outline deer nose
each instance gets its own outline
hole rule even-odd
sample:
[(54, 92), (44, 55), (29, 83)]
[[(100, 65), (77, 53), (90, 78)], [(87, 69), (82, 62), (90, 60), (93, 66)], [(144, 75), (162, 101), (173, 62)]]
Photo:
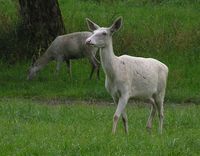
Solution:
[(92, 43), (91, 42), (91, 39), (87, 39), (85, 43), (88, 44)]

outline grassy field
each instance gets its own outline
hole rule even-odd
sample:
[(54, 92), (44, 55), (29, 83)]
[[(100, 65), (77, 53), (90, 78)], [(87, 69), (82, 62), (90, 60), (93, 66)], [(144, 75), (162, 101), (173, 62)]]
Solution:
[(87, 16), (102, 26), (109, 26), (114, 19), (119, 16), (123, 16), (124, 22), (122, 29), (113, 36), (114, 47), (116, 55), (127, 54), (135, 56), (150, 57), (156, 58), (166, 64), (169, 68), (169, 76), (165, 101), (165, 112), (164, 133), (162, 136), (158, 134), (158, 120), (154, 121), (153, 131), (151, 135), (146, 132), (145, 126), (149, 113), (148, 108), (143, 105), (135, 105), (129, 104), (127, 108), (129, 120), (129, 136), (125, 135), (121, 121), (114, 137), (111, 133), (112, 119), (116, 107), (111, 104), (112, 99), (105, 89), (104, 84), (104, 74), (101, 69), (101, 79), (97, 81), (96, 77), (89, 81), (90, 65), (87, 60), (72, 61), (72, 71), (73, 79), (70, 80), (64, 64), (58, 76), (55, 73), (55, 63), (51, 63), (39, 73), (33, 81), (26, 81), (27, 74), (30, 64), (30, 58), (27, 58), (29, 51), (33, 47), (29, 47), (26, 36), (21, 35), (21, 21), (18, 9), (18, 1), (12, 0), (0, 0), (0, 120), (0, 155), (104, 155), (179, 155), (183, 156), (194, 155), (200, 155), (199, 149), (200, 143), (200, 72), (200, 0), (118, 0), (114, 1), (100, 0), (59, 0), (60, 6), (67, 32), (68, 33), (78, 31), (87, 30), (85, 19)]
[[(123, 130), (121, 119), (115, 136), (111, 135), (112, 123), (112, 117), (115, 110), (114, 106), (110, 104), (104, 105), (100, 105), (81, 103), (78, 102), (67, 105), (53, 105), (55, 106), (45, 105), (49, 102), (42, 101), (26, 100), (18, 98), (13, 99), (3, 98), (0, 101), (0, 139), (1, 137), (0, 143), (1, 155), (84, 155), (136, 155), (164, 155), (162, 156), (169, 155), (194, 156), (200, 155), (199, 146), (200, 148), (200, 112), (199, 114), (200, 108), (198, 105), (185, 106), (169, 104), (165, 108), (164, 134), (162, 136), (158, 134), (158, 121), (156, 117), (153, 127), (153, 131), (151, 135), (146, 132), (145, 126), (148, 115), (148, 108), (141, 106), (135, 106), (129, 105), (127, 108), (129, 120), (129, 135), (126, 135)], [(60, 104), (65, 104), (61, 102)]]

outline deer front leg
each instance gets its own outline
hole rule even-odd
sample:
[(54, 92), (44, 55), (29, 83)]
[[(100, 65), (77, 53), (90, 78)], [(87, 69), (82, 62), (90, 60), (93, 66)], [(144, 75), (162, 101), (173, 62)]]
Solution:
[(128, 101), (128, 96), (121, 96), (119, 99), (117, 108), (113, 118), (113, 126), (112, 133), (115, 134), (117, 126), (118, 121), (120, 116), (124, 110), (126, 105)]
[(63, 60), (64, 59), (60, 56), (55, 60), (57, 61), (56, 70), (56, 74), (58, 74), (60, 69), (60, 66)]
[(151, 106), (150, 114), (146, 125), (146, 128), (149, 133), (151, 133), (152, 125), (153, 118), (155, 117), (156, 111), (156, 107), (155, 102), (153, 98), (151, 98), (149, 102), (150, 102)]
[[(128, 120), (127, 115), (124, 107), (124, 110), (122, 112), (122, 119), (125, 131), (126, 134), (128, 134)], [(114, 103), (115, 104), (117, 104), (119, 100), (117, 96), (112, 96)]]
[(122, 119), (125, 131), (126, 134), (128, 134), (128, 120), (127, 115), (125, 109), (122, 111)]

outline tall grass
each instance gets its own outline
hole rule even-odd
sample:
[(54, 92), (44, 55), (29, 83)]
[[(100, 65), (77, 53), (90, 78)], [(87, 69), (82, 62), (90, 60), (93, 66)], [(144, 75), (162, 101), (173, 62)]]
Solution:
[(118, 16), (123, 16), (124, 20), (124, 25), (122, 29), (115, 36), (115, 45), (116, 50), (120, 53), (126, 53), (136, 55), (154, 55), (160, 53), (162, 54), (171, 51), (176, 51), (184, 52), (193, 51), (194, 49), (199, 50), (200, 37), (199, 30), (200, 25), (199, 14), (199, 10), (197, 6), (200, 6), (200, 3), (193, 3), (186, 5), (180, 5), (168, 3), (161, 5), (145, 4), (147, 5), (137, 5), (138, 1), (119, 1), (115, 2), (111, 5), (104, 3), (96, 3), (89, 1), (72, 1), (66, 4), (65, 1), (60, 0), (61, 7), (66, 27), (69, 32), (84, 30), (88, 30), (85, 23), (85, 18), (88, 17), (92, 19), (100, 25), (102, 26), (106, 26), (110, 25), (113, 20)]

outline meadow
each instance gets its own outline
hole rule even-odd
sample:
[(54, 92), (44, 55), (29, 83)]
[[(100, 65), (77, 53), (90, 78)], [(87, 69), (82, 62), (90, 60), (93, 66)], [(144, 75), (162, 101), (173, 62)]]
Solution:
[[(26, 81), (28, 70), (31, 64), (31, 58), (28, 51), (35, 50), (27, 43), (26, 37), (21, 34), (21, 19), (18, 10), (18, 2), (14, 0), (0, 0), (0, 121), (0, 155), (182, 155), (200, 155), (199, 149), (200, 145), (200, 80), (200, 0), (118, 0), (114, 1), (110, 0), (59, 0), (60, 7), (65, 25), (67, 33), (88, 30), (85, 21), (86, 16), (102, 26), (109, 26), (116, 17), (122, 16), (124, 25), (120, 31), (113, 35), (114, 48), (116, 55), (126, 54), (136, 56), (156, 58), (166, 64), (169, 68), (169, 75), (165, 101), (165, 110), (164, 131), (163, 135), (159, 135), (158, 130), (158, 121), (156, 117), (153, 127), (152, 135), (146, 132), (145, 126), (149, 113), (148, 107), (142, 103), (133, 104), (132, 101), (127, 107), (129, 122), (129, 135), (124, 134), (121, 120), (115, 136), (111, 134), (112, 124), (112, 118), (116, 108), (113, 104), (111, 97), (106, 91), (104, 85), (105, 76), (101, 68), (100, 80), (97, 80), (95, 76), (89, 81), (89, 76), (91, 68), (87, 60), (76, 60), (72, 61), (72, 80), (66, 72), (66, 66), (64, 63), (59, 74), (55, 75), (55, 62), (51, 62), (48, 66), (38, 73), (37, 77), (32, 81)], [(38, 55), (42, 51), (35, 51)]]
[(164, 156), (167, 155), (196, 156), (200, 154), (199, 148), (200, 144), (200, 135), (199, 131), (200, 127), (200, 113), (199, 115), (200, 107), (197, 105), (190, 105), (190, 107), (181, 105), (167, 104), (165, 108), (165, 114), (164, 131), (163, 135), (159, 135), (158, 130), (158, 119), (154, 121), (152, 134), (146, 133), (145, 125), (148, 115), (149, 115), (148, 108), (138, 105), (137, 106), (129, 105), (127, 109), (129, 120), (129, 133), (127, 136), (124, 132), (121, 119), (118, 126), (116, 135), (112, 135), (111, 131), (112, 127), (112, 118), (115, 108), (112, 104), (98, 105), (95, 103), (88, 104), (81, 102), (72, 103), (67, 105), (63, 102), (60, 102), (60, 105), (55, 105), (51, 106), (47, 102), (35, 100), (29, 100), (18, 98), (2, 98), (0, 101), (0, 120), (1, 124), (0, 129), (0, 143), (1, 155), (100, 155), (153, 155), (151, 156), (160, 155)]

